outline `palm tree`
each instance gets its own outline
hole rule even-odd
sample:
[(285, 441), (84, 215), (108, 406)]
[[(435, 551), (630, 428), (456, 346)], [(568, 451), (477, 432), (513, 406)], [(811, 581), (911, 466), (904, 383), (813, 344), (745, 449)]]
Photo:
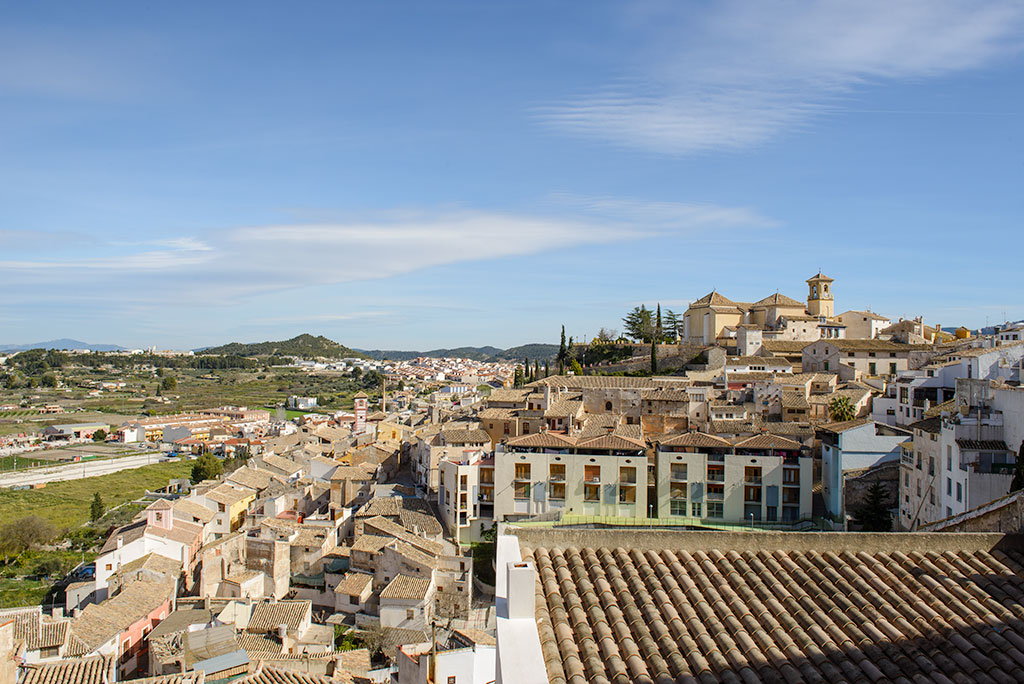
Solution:
[(841, 395), (831, 399), (828, 405), (828, 409), (831, 420), (837, 422), (849, 421), (854, 419), (856, 415), (854, 407), (849, 397)]

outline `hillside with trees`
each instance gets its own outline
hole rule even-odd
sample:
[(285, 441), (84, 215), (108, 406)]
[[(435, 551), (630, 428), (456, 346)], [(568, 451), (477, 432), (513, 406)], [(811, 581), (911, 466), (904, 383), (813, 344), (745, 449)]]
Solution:
[(207, 348), (197, 351), (197, 354), (208, 355), (222, 355), (247, 357), (264, 356), (293, 356), (305, 358), (326, 358), (330, 359), (353, 358), (368, 358), (363, 354), (358, 352), (325, 337), (303, 334), (288, 340), (253, 343), (244, 343), (234, 342), (220, 346)]

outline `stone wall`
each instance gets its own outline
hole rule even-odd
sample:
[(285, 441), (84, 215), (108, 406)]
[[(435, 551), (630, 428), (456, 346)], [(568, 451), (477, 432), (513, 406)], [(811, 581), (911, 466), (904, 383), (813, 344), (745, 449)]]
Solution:
[(935, 532), (997, 532), (1019, 534), (1024, 530), (1024, 491), (1017, 491), (977, 509), (921, 527), (924, 531)]
[(885, 494), (885, 500), (888, 508), (897, 508), (899, 499), (899, 479), (900, 467), (898, 462), (886, 462), (860, 472), (846, 475), (845, 486), (845, 510), (849, 513), (855, 515), (860, 508), (866, 497), (868, 491), (875, 482), (880, 483)]
[(919, 552), (968, 552), (989, 551), (998, 546), (1005, 549), (1024, 550), (1024, 536), (995, 533), (965, 533), (952, 535), (939, 532), (889, 533), (855, 532), (702, 531), (663, 530), (631, 527), (606, 529), (528, 528), (504, 526), (505, 532), (518, 536), (521, 546), (529, 548), (540, 547), (563, 549), (574, 547), (599, 547), (622, 548), (639, 552), (668, 550), (757, 552), (766, 550), (864, 553)]

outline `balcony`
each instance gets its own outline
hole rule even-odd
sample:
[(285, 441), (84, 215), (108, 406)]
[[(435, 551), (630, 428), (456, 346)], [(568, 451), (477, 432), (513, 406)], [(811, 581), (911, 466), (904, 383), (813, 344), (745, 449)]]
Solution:
[(724, 492), (716, 492), (708, 491), (705, 495), (707, 501), (724, 501)]
[(744, 483), (748, 485), (758, 485), (758, 486), (762, 484), (762, 478), (759, 476), (746, 475), (744, 478)]
[(565, 477), (564, 473), (551, 473), (549, 477), (549, 482), (556, 482), (561, 483), (565, 482)]
[(620, 484), (624, 485), (635, 486), (637, 482), (636, 475), (632, 476), (628, 476), (620, 479)]
[(722, 483), (725, 481), (724, 472), (708, 472), (706, 479), (707, 482)]

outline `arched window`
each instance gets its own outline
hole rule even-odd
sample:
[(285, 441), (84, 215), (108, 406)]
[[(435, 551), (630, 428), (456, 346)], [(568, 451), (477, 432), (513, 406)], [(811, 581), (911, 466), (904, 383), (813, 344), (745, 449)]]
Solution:
[(613, 405), (611, 401), (606, 401), (605, 404), (605, 410), (607, 411), (611, 411), (613, 407)]

